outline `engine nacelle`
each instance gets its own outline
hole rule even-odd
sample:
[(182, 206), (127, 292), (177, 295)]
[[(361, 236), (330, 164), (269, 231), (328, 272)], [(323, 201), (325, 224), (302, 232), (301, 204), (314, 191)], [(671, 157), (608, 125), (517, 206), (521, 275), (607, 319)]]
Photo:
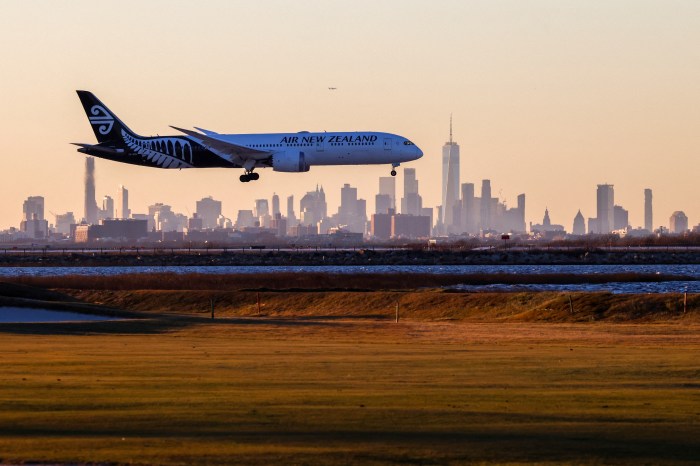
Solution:
[(275, 153), (272, 157), (272, 166), (274, 171), (283, 172), (304, 172), (309, 171), (310, 166), (306, 163), (304, 152), (288, 151), (287, 152)]

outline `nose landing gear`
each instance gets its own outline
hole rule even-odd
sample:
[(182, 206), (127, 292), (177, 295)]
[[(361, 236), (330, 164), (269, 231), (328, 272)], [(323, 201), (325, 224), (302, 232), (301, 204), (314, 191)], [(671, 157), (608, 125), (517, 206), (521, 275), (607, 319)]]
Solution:
[(397, 173), (395, 169), (397, 167), (401, 164), (397, 163), (392, 163), (392, 169), (390, 173), (392, 177), (397, 175)]

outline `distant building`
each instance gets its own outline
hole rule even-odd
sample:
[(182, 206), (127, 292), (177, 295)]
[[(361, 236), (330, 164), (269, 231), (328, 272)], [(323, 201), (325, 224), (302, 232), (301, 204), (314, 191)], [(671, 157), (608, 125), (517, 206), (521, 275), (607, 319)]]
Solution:
[[(379, 177), (379, 195), (384, 195), (389, 196), (391, 204), (390, 207), (392, 209), (396, 209), (396, 178), (391, 176), (389, 177)], [(379, 213), (381, 212), (374, 210)]]
[(530, 229), (531, 233), (539, 233), (560, 232), (564, 232), (565, 230), (563, 226), (558, 224), (552, 224), (550, 218), (549, 213), (547, 208), (544, 215), (542, 224), (530, 224)]
[(621, 230), (629, 228), (629, 215), (628, 211), (621, 206), (615, 205), (613, 209), (613, 230)]
[(600, 234), (598, 222), (598, 218), (588, 218), (588, 233), (591, 234)]
[(111, 219), (115, 218), (114, 205), (114, 201), (110, 196), (104, 195), (102, 203), (102, 208), (100, 212), (100, 217), (103, 219)]
[(484, 179), (482, 182), (480, 206), (480, 230), (493, 230), (492, 217), (492, 201), (490, 180)]
[(95, 189), (95, 161), (94, 157), (86, 156), (85, 171), (84, 194), (84, 217), (88, 224), (96, 224), (98, 221), (98, 207), (96, 202)]
[(653, 218), (652, 195), (652, 190), (648, 188), (644, 190), (644, 200), (645, 198), (644, 207), (644, 228), (650, 232), (654, 231), (653, 224)]
[(57, 233), (67, 236), (71, 236), (71, 225), (76, 225), (76, 220), (73, 212), (68, 212), (64, 214), (57, 214), (55, 217), (55, 228)]
[(390, 209), (384, 213), (376, 213), (371, 216), (370, 225), (370, 237), (380, 240), (387, 240), (391, 238), (392, 228), (392, 218), (394, 215), (394, 209)]
[(49, 233), (48, 226), (48, 222), (44, 217), (44, 198), (41, 196), (30, 196), (23, 202), (23, 218), (20, 224), (20, 231), (24, 232), (28, 238), (41, 239), (47, 238)]
[(298, 223), (294, 209), (294, 197), (295, 196), (291, 195), (287, 197), (287, 222), (288, 228), (290, 228)]
[(275, 193), (273, 193), (272, 200), (272, 211), (271, 216), (272, 214), (273, 219), (276, 218), (277, 214), (281, 214), (280, 205), (280, 201), (279, 196)]
[(477, 234), (478, 232), (476, 214), (475, 191), (474, 183), (463, 183), (461, 186), (461, 221), (462, 231), (468, 234)]
[(181, 224), (186, 222), (186, 218), (182, 222), (172, 210), (171, 206), (161, 203), (157, 203), (148, 207), (148, 214), (149, 218), (148, 227), (148, 231), (156, 230), (157, 231), (181, 231), (185, 225)]
[(203, 229), (203, 225), (202, 218), (198, 217), (197, 213), (194, 213), (191, 218), (188, 219), (187, 225), (187, 229), (188, 233), (191, 231), (199, 231)]
[(205, 229), (212, 229), (216, 228), (218, 219), (222, 212), (222, 202), (215, 200), (210, 196), (196, 202), (196, 213), (202, 220), (204, 230)]
[(401, 213), (411, 215), (420, 215), (422, 208), (422, 199), (419, 194), (418, 185), (418, 181), (416, 178), (416, 170), (413, 168), (404, 168), (404, 196), (401, 201)]
[(126, 219), (130, 218), (131, 214), (129, 207), (129, 194), (127, 189), (123, 185), (119, 185), (118, 189), (117, 202), (117, 207), (118, 211), (116, 213), (116, 218)]
[(264, 216), (269, 215), (269, 207), (268, 200), (266, 199), (256, 199), (255, 202), (255, 210), (254, 212), (256, 217), (260, 217)]
[(366, 212), (366, 201), (363, 199), (358, 199), (357, 192), (357, 188), (353, 187), (346, 183), (341, 189), (341, 201), (336, 220), (338, 226), (343, 227), (346, 231), (356, 233), (364, 233), (367, 221)]
[(430, 237), (431, 230), (430, 217), (398, 214), (392, 216), (392, 221), (391, 236), (394, 238), (426, 238)]
[(377, 194), (375, 197), (375, 214), (387, 214), (391, 210), (393, 210), (392, 204), (392, 200), (390, 196), (385, 194)]
[(613, 185), (607, 184), (600, 184), (597, 189), (597, 233), (606, 234), (612, 232), (614, 225), (614, 189)]
[(579, 208), (577, 215), (574, 217), (572, 232), (575, 235), (586, 235), (586, 229), (585, 220)]
[(290, 236), (296, 237), (317, 236), (318, 234), (318, 229), (316, 225), (306, 225), (298, 224), (290, 229)]
[(285, 218), (278, 212), (271, 221), (270, 227), (275, 233), (277, 237), (283, 237), (287, 236), (287, 222)]
[(688, 219), (684, 212), (680, 211), (674, 211), (670, 218), (670, 232), (674, 234), (682, 234), (688, 232)]
[(254, 213), (259, 222), (260, 226), (264, 228), (270, 228), (270, 224), (272, 219), (269, 212), (269, 205), (267, 199), (255, 199), (255, 209)]
[(239, 210), (237, 216), (235, 223), (235, 228), (238, 230), (242, 230), (245, 228), (259, 226), (259, 222), (257, 222), (254, 215), (252, 210)]
[(460, 225), (455, 225), (454, 210), (455, 206), (459, 205), (460, 193), (460, 148), (458, 144), (452, 140), (452, 118), (450, 118), (450, 134), (449, 141), (445, 143), (442, 149), (442, 222), (447, 233), (453, 233), (458, 232)]
[(24, 201), (23, 206), (23, 220), (30, 220), (34, 219), (43, 220), (45, 219), (44, 214), (44, 196), (30, 196)]
[(140, 239), (148, 236), (147, 224), (147, 220), (125, 219), (109, 219), (101, 221), (103, 223), (96, 225), (89, 225), (85, 224), (77, 225), (75, 231), (75, 243), (85, 243), (108, 240), (122, 242), (134, 242)]
[(325, 193), (322, 187), (317, 186), (315, 191), (308, 192), (300, 199), (300, 219), (303, 224), (308, 225), (317, 225), (319, 222), (327, 217), (327, 206), (325, 197)]

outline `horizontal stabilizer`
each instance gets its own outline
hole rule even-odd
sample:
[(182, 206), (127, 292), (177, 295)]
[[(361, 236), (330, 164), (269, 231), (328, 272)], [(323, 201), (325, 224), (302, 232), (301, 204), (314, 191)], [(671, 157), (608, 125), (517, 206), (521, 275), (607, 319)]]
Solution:
[(112, 155), (121, 155), (125, 153), (125, 150), (120, 148), (116, 148), (84, 143), (70, 143), (79, 147), (82, 148), (77, 151), (88, 154), (102, 153)]

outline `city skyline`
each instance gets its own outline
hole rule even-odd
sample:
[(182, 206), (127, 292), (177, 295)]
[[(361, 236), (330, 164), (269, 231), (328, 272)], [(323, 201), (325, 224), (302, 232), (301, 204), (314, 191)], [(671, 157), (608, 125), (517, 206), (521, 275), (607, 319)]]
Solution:
[[(494, 181), (494, 194), (515, 208), (518, 193), (528, 193), (527, 221), (539, 221), (547, 206), (554, 222), (569, 225), (579, 208), (586, 218), (595, 217), (596, 204), (589, 187), (602, 183), (615, 185), (615, 202), (627, 208), (632, 226), (644, 226), (643, 189), (654, 191), (654, 227), (666, 225), (672, 212), (684, 211), (693, 226), (700, 221), (696, 174), (700, 171), (698, 138), (700, 62), (695, 44), (700, 40), (700, 5), (684, 1), (670, 6), (660, 1), (591, 4), (587, 2), (465, 2), (430, 5), (420, 2), (311, 2), (321, 22), (284, 3), (254, 4), (211, 1), (205, 9), (157, 1), (142, 5), (138, 17), (121, 18), (104, 13), (124, 4), (77, 1), (62, 5), (45, 2), (10, 3), (3, 9), (5, 24), (0, 33), (4, 43), (22, 44), (2, 51), (5, 68), (0, 124), (14, 137), (7, 139), (4, 183), (8, 192), (0, 206), (0, 229), (18, 225), (23, 200), (32, 195), (44, 195), (48, 209), (82, 215), (84, 159), (69, 142), (95, 142), (72, 91), (84, 87), (99, 92), (132, 127), (146, 134), (167, 134), (167, 124), (196, 125), (226, 132), (253, 132), (376, 128), (408, 135), (425, 151), (424, 159), (402, 166), (417, 169), (424, 206), (441, 205), (440, 155), (448, 114), (455, 113), (454, 133), (461, 146), (460, 179), (478, 185), (483, 178)], [(273, 191), (301, 198), (309, 185), (357, 186), (358, 197), (373, 201), (378, 176), (388, 176), (390, 167), (314, 168), (309, 173), (290, 175), (266, 171), (259, 185), (238, 185), (236, 169), (170, 173), (97, 160), (97, 195), (118, 198), (115, 189), (99, 188), (122, 184), (129, 187), (132, 212), (144, 212), (149, 204), (168, 198), (176, 211), (187, 212), (193, 200), (211, 195), (228, 205), (239, 201), (247, 205)], [(182, 65), (190, 53), (212, 62), (221, 55), (235, 55), (237, 59), (202, 70)], [(99, 16), (105, 30), (137, 30), (144, 34), (106, 35), (96, 42), (94, 32), (83, 25)], [(281, 34), (255, 41), (249, 40), (260, 16)], [(328, 191), (328, 205), (340, 205), (340, 192)], [(234, 17), (241, 27), (234, 30), (222, 26)], [(126, 70), (144, 69), (138, 76)]]
[[(109, 233), (134, 235), (139, 228), (135, 222), (143, 221), (143, 232), (163, 232), (163, 240), (177, 240), (166, 233), (224, 230), (254, 233), (250, 228), (260, 228), (259, 233), (282, 237), (312, 234), (327, 234), (335, 231), (356, 234), (372, 239), (440, 237), (450, 235), (473, 236), (529, 233), (533, 239), (552, 239), (567, 233), (577, 235), (588, 233), (641, 236), (653, 234), (654, 230), (631, 225), (628, 210), (614, 202), (614, 185), (599, 184), (596, 191), (597, 217), (589, 217), (587, 229), (582, 213), (578, 211), (571, 230), (559, 224), (552, 223), (547, 208), (541, 224), (526, 223), (526, 193), (518, 195), (517, 206), (509, 208), (502, 200), (492, 195), (491, 180), (482, 180), (481, 195), (477, 198), (474, 183), (461, 183), (461, 196), (454, 198), (453, 223), (443, 223), (441, 207), (423, 207), (415, 169), (403, 168), (404, 188), (400, 212), (393, 207), (396, 177), (380, 177), (375, 202), (375, 215), (368, 215), (367, 200), (359, 198), (357, 188), (346, 183), (340, 188), (341, 202), (335, 214), (330, 215), (323, 186), (316, 185), (315, 191), (308, 191), (299, 202), (300, 219), (295, 216), (294, 196), (288, 196), (286, 216), (282, 215), (279, 195), (274, 191), (271, 198), (256, 199), (252, 210), (233, 207), (237, 212), (235, 218), (226, 216), (221, 202), (209, 196), (197, 201), (195, 212), (189, 216), (173, 211), (171, 205), (161, 202), (149, 205), (147, 213), (120, 216), (115, 210), (114, 198), (106, 194), (102, 197), (102, 208), (97, 207), (94, 158), (89, 156), (85, 160), (84, 195), (84, 217), (78, 222), (72, 212), (54, 215), (55, 225), (49, 224), (44, 215), (44, 196), (30, 196), (23, 203), (23, 218), (18, 231), (3, 231), (5, 241), (28, 239), (47, 239), (50, 232), (53, 240), (60, 239), (54, 232), (84, 242)], [(678, 234), (689, 231), (688, 217), (681, 211), (674, 211), (667, 227), (659, 225), (658, 232)], [(644, 192), (645, 228), (653, 213), (652, 191), (647, 188)], [(118, 200), (122, 211), (129, 212), (127, 187), (119, 185)], [(444, 174), (449, 175), (449, 166), (443, 157)], [(193, 238), (206, 238), (195, 234)], [(700, 224), (692, 229), (698, 231)]]

